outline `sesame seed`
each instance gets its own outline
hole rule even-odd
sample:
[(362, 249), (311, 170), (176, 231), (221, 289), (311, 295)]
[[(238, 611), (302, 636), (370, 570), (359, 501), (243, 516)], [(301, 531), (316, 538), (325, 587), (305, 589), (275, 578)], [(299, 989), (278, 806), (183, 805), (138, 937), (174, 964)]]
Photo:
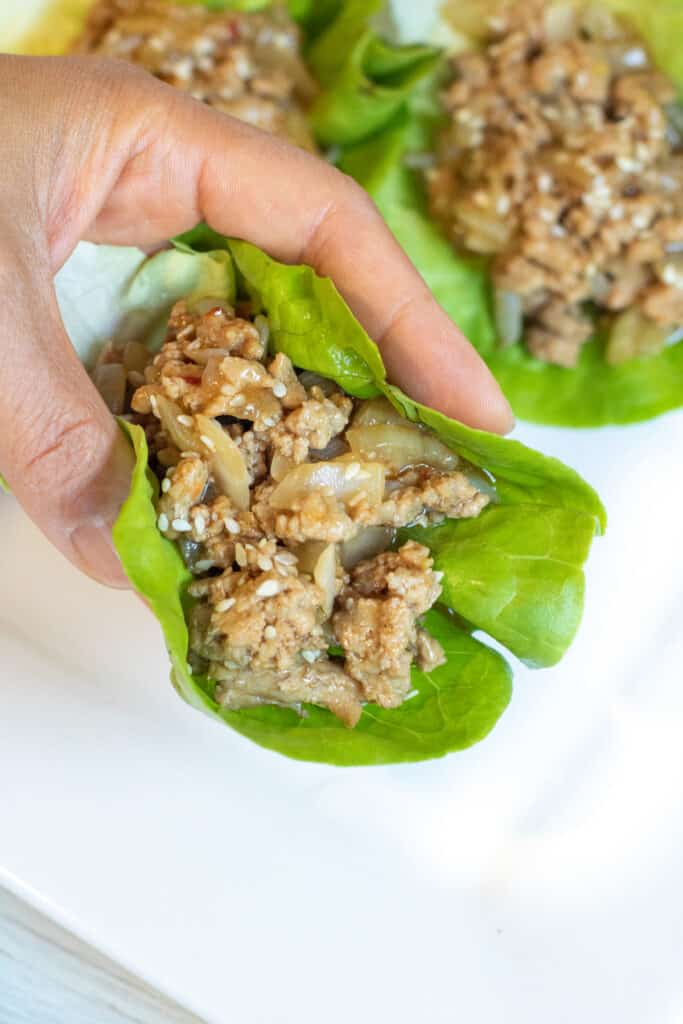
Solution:
[(205, 559), (203, 560), (199, 560), (194, 563), (194, 568), (196, 572), (201, 573), (205, 572), (214, 567), (214, 561), (210, 559)]
[(240, 526), (238, 522), (234, 518), (230, 517), (225, 517), (224, 522), (225, 526), (229, 533), (236, 535), (240, 533)]
[[(246, 400), (244, 394), (235, 394), (232, 399), (232, 403), (233, 407), (240, 407), (244, 404)], [(230, 389), (225, 389), (225, 393), (230, 393)]]
[(264, 630), (264, 638), (270, 640), (275, 639), (277, 635), (277, 630), (271, 625), (267, 625)]
[(344, 474), (345, 480), (351, 480), (358, 476), (361, 470), (361, 467), (359, 463), (350, 463), (346, 469)]
[(440, 571), (436, 570), (438, 571), (434, 571), (434, 576), (436, 580), (440, 583), (443, 579), (445, 574), (443, 571)]
[(210, 451), (215, 452), (215, 445), (213, 441), (205, 435), (200, 435), (200, 440)]
[(244, 546), (240, 543), (235, 544), (235, 559), (238, 565), (243, 568), (247, 565), (247, 555)]
[(538, 176), (537, 183), (538, 187), (541, 192), (545, 193), (549, 192), (552, 186), (552, 179), (549, 174), (545, 173)]
[(317, 660), (320, 655), (320, 651), (310, 650), (302, 650), (301, 654), (305, 661), (311, 664)]
[(285, 397), (287, 393), (287, 389), (285, 384), (278, 380), (274, 385), (272, 390), (275, 397), (280, 398)]
[(175, 531), (180, 533), (185, 532), (191, 532), (192, 528), (191, 524), (185, 519), (177, 518), (172, 521), (172, 527)]
[(158, 404), (156, 395), (150, 395), (150, 404), (153, 412), (156, 417), (159, 418)]
[(200, 513), (195, 516), (194, 521), (194, 526), (197, 532), (201, 534), (205, 531), (206, 527), (206, 521), (205, 516)]
[(268, 542), (266, 538), (264, 537), (265, 538), (261, 538), (258, 542), (258, 548), (263, 549), (267, 546)]
[(177, 416), (178, 423), (184, 426), (189, 427), (193, 427), (193, 420), (190, 416), (183, 414)]
[(265, 572), (272, 570), (273, 566), (272, 560), (266, 556), (259, 556), (257, 560), (257, 564), (260, 569)]
[(285, 565), (293, 565), (297, 564), (298, 560), (297, 556), (292, 552), (285, 550), (278, 552), (275, 556), (275, 561)]
[(510, 198), (504, 195), (499, 197), (496, 206), (496, 210), (498, 214), (503, 215), (507, 214), (509, 212), (511, 204)]
[(161, 489), (163, 493), (168, 493), (171, 488), (171, 481), (169, 477), (165, 477), (161, 484)]
[(232, 608), (236, 604), (236, 599), (232, 597), (224, 599), (215, 605), (215, 611), (219, 613), (225, 612)]
[(166, 532), (169, 527), (169, 520), (166, 514), (161, 513), (158, 518), (158, 527), (161, 532)]
[(264, 417), (263, 422), (264, 426), (268, 428), (275, 426), (276, 422), (275, 418), (269, 417)]
[(282, 586), (280, 582), (274, 579), (268, 579), (260, 584), (255, 593), (257, 597), (273, 597), (280, 593)]

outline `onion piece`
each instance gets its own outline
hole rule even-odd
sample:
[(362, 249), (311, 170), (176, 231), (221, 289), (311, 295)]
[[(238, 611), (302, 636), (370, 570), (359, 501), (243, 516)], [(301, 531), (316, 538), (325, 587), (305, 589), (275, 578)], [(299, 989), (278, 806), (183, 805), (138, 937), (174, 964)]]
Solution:
[[(353, 418), (353, 426), (372, 426), (378, 424), (393, 424), (404, 425), (408, 422), (405, 416), (393, 407), (389, 401), (383, 398), (375, 398), (370, 400), (363, 401)], [(415, 429), (423, 429), (421, 424), (415, 424)]]
[(125, 344), (123, 351), (123, 361), (126, 371), (132, 371), (143, 372), (152, 359), (152, 353), (143, 345), (137, 342), (130, 341)]
[(568, 2), (551, 3), (543, 14), (543, 22), (544, 32), (548, 40), (552, 43), (558, 43), (566, 41), (574, 34), (576, 27), (576, 4)]
[(299, 383), (308, 391), (314, 387), (320, 388), (324, 395), (329, 396), (337, 390), (336, 385), (333, 381), (312, 371), (304, 371), (298, 375)]
[(522, 336), (523, 321), (522, 300), (518, 294), (500, 289), (496, 289), (494, 298), (495, 320), (501, 347), (509, 347), (519, 342)]
[(115, 415), (121, 415), (124, 410), (127, 379), (126, 372), (122, 364), (118, 363), (101, 363), (93, 373), (93, 381), (109, 410)]
[[(244, 510), (249, 509), (250, 493), (250, 479), (246, 463), (241, 451), (234, 441), (218, 422), (198, 413), (195, 420), (204, 452), (208, 455), (212, 472), (217, 488), (231, 500), (237, 509)], [(203, 442), (205, 437), (208, 444)]]
[(276, 509), (291, 509), (295, 502), (316, 491), (333, 494), (338, 500), (345, 502), (361, 491), (372, 504), (380, 504), (383, 499), (385, 480), (385, 467), (379, 463), (352, 462), (339, 460), (330, 462), (305, 463), (296, 467), (288, 473), (271, 494), (270, 503)]
[(336, 594), (337, 566), (337, 544), (321, 541), (307, 541), (296, 548), (294, 552), (298, 559), (298, 571), (311, 575), (321, 590), (323, 595), (321, 606), (327, 618), (331, 614)]
[(270, 468), (270, 475), (275, 482), (279, 483), (296, 464), (292, 461), (277, 451), (272, 458)]
[(373, 457), (400, 470), (417, 465), (427, 465), (446, 472), (453, 472), (459, 465), (459, 457), (434, 435), (417, 429), (403, 420), (402, 425), (380, 424), (349, 428), (346, 433), (346, 438), (354, 454), (365, 459)]
[(157, 409), (162, 427), (172, 443), (180, 452), (191, 451), (204, 455), (205, 450), (201, 444), (195, 429), (180, 422), (179, 417), (184, 415), (179, 406), (170, 399), (162, 395), (157, 395), (152, 403), (152, 407)]
[(396, 532), (392, 527), (372, 526), (362, 530), (355, 536), (341, 545), (341, 561), (344, 569), (350, 570), (360, 563), (392, 547)]
[(662, 350), (671, 332), (671, 327), (662, 327), (650, 320), (635, 309), (631, 309), (618, 316), (613, 322), (606, 345), (605, 358), (609, 365), (615, 366), (639, 357), (657, 354)]

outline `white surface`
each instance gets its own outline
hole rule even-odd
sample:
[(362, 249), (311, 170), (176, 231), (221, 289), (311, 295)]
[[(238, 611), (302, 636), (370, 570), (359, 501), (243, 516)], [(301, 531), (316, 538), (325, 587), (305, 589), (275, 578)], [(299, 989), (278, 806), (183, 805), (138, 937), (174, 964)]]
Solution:
[(611, 514), (610, 531), (591, 559), (585, 627), (562, 666), (539, 674), (517, 667), (514, 702), (491, 738), (470, 752), (420, 766), (345, 771), (288, 762), (253, 746), (182, 705), (166, 682), (167, 666), (157, 625), (132, 596), (102, 591), (61, 562), (8, 498), (0, 497), (0, 559), (4, 585), (0, 603), (0, 879), (216, 1024), (414, 1023), (521, 1024), (679, 1024), (683, 1021), (681, 860), (683, 821), (680, 780), (683, 769), (683, 641), (679, 624), (683, 586), (681, 532), (683, 415), (677, 414), (634, 429), (578, 433), (525, 428), (518, 436), (577, 465), (601, 490)]
[(7, 497), (0, 500), (0, 555), (5, 585), (0, 614), (3, 709), (0, 749), (0, 876), (210, 1021), (246, 1024), (347, 1024), (347, 1020), (485, 1024), (496, 1021), (672, 1024), (683, 1019), (683, 988), (679, 975), (683, 906), (681, 883), (683, 731), (680, 510), (683, 493), (676, 455), (683, 443), (683, 416), (676, 414), (635, 429), (579, 433), (526, 428), (519, 435), (578, 464), (603, 492), (611, 512), (611, 529), (591, 559), (586, 620), (576, 645), (559, 669), (536, 674), (518, 667), (513, 704), (490, 739), (472, 751), (425, 765), (346, 771), (289, 762), (252, 745), (182, 705), (165, 681), (167, 667), (157, 626), (132, 596), (102, 591), (61, 562)]
[(139, 1024), (201, 1024), (200, 1020), (179, 1009), (111, 962), (80, 942), (23, 902), (0, 888), (0, 1019), (3, 1024)]

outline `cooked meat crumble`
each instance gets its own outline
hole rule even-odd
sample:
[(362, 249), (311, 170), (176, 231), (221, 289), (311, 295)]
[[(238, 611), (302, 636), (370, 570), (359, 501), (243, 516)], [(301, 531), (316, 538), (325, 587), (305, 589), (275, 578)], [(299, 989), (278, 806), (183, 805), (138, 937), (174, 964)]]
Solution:
[(158, 78), (219, 110), (311, 150), (316, 149), (305, 115), (318, 90), (301, 57), (299, 29), (281, 5), (259, 13), (213, 12), (202, 4), (188, 5), (162, 0), (100, 0), (90, 13), (86, 29), (76, 48), (81, 52), (128, 61), (143, 67)]
[(654, 68), (642, 41), (604, 9), (595, 6), (528, 0), (504, 4), (489, 20), (484, 49), (453, 58), (451, 80), (441, 98), (448, 122), (439, 140), (436, 165), (427, 172), (431, 209), (455, 243), (467, 250), (490, 257), (500, 341), (510, 345), (524, 337), (531, 353), (541, 360), (567, 367), (576, 365), (583, 344), (595, 333), (595, 321), (585, 307), (590, 303), (603, 315), (610, 333), (605, 356), (613, 364), (660, 349), (683, 320), (683, 120), (673, 84)]
[(442, 585), (427, 547), (410, 540), (392, 551), (398, 527), (476, 516), (490, 501), (482, 476), (423, 427), (407, 422), (383, 398), (359, 402), (342, 393), (333, 382), (310, 373), (297, 373), (287, 355), (268, 353), (269, 321), (212, 299), (191, 308), (183, 301), (173, 308), (163, 349), (154, 357), (136, 343), (106, 348), (93, 375), (111, 407), (145, 428), (152, 467), (161, 481), (157, 509), (159, 531), (178, 545), (193, 578), (188, 591), (196, 602), (190, 614), (190, 665), (216, 682), (216, 699), (231, 710), (267, 702), (292, 706), (311, 701), (329, 709), (350, 727), (357, 722), (365, 701), (393, 709), (409, 696), (413, 663), (428, 671), (445, 661), (440, 645), (421, 627), (421, 616), (439, 600)]

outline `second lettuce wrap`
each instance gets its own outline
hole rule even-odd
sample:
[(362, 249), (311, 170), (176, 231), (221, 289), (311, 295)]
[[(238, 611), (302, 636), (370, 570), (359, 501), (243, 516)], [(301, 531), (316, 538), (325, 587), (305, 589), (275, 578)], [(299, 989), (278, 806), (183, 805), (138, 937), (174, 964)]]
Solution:
[[(430, 152), (441, 122), (438, 95), (441, 80), (438, 72), (418, 89), (408, 113), (399, 114), (385, 134), (346, 151), (341, 166), (369, 190), (394, 233), (424, 277), (436, 298), (486, 359), (519, 418), (548, 425), (590, 427), (643, 421), (683, 405), (683, 340), (668, 346), (658, 355), (635, 359), (618, 366), (608, 366), (603, 357), (604, 340), (598, 335), (584, 347), (578, 366), (570, 370), (540, 362), (532, 357), (522, 344), (501, 349), (496, 335), (489, 276), (482, 262), (456, 252), (429, 213), (419, 172), (410, 168), (411, 155)], [(657, 0), (647, 7), (630, 0), (611, 0), (606, 5), (632, 22), (647, 44), (661, 69), (683, 90), (683, 5), (677, 0)], [(476, 0), (467, 9), (477, 7)]]

